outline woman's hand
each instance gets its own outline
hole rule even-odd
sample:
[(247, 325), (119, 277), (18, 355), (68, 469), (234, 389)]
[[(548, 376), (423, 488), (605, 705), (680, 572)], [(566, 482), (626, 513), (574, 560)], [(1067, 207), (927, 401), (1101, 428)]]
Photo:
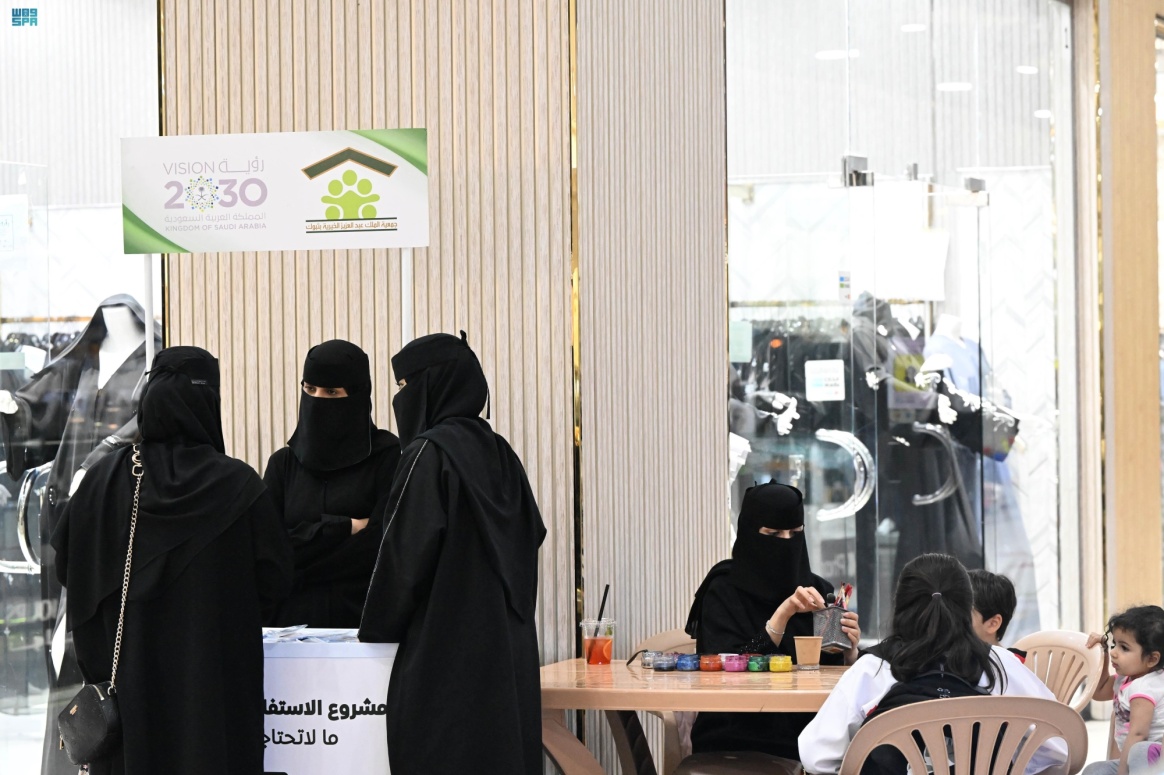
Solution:
[(859, 655), (858, 647), (861, 635), (858, 613), (851, 611), (847, 611), (842, 615), (841, 626), (842, 632), (847, 636), (851, 643), (851, 648), (845, 652), (845, 664), (850, 665), (854, 664)]
[(367, 527), (370, 518), (358, 519), (353, 518), (351, 521), (352, 523), (352, 535), (354, 536)]
[(795, 592), (784, 601), (780, 607), (789, 616), (799, 613), (805, 613), (825, 608), (825, 601), (818, 591), (811, 587), (798, 587)]

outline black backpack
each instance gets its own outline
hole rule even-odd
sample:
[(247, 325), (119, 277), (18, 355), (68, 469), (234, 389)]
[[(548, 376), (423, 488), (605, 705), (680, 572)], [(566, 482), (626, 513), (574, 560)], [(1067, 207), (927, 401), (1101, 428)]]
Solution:
[[(875, 707), (867, 715), (862, 724), (887, 711), (913, 703), (955, 697), (988, 696), (989, 692), (956, 675), (939, 669), (921, 674), (908, 681), (899, 682), (890, 688)], [(904, 755), (893, 746), (882, 746), (873, 750), (862, 767), (861, 775), (904, 775), (907, 769), (907, 762)]]

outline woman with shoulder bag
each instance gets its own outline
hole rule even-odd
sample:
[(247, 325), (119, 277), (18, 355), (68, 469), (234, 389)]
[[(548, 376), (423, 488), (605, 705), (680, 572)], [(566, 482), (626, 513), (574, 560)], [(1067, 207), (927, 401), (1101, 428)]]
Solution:
[[(263, 772), (263, 658), (260, 627), (264, 614), (290, 590), (293, 554), (262, 480), (249, 466), (224, 454), (217, 359), (198, 347), (172, 347), (157, 354), (138, 410), (141, 444), (112, 453), (90, 470), (70, 501), (53, 536), (59, 581), (67, 588), (67, 618), (83, 677), (98, 689), (114, 675), (116, 710), (120, 718), (120, 745), (90, 764), (89, 772), (114, 775), (188, 774), (259, 775)], [(61, 741), (74, 755), (75, 734), (66, 718)], [(123, 606), (123, 584), (128, 575), (128, 592)]]

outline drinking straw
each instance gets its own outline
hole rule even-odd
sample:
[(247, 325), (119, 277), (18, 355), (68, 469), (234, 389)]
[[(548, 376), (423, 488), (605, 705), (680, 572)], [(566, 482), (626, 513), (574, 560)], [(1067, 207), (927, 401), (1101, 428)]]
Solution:
[[(604, 589), (604, 593), (601, 602), (597, 620), (600, 624), (607, 600), (611, 584), (607, 583)], [(591, 640), (590, 646), (586, 650), (585, 657), (587, 662), (589, 662), (590, 652), (597, 638), (598, 633), (596, 630), (595, 634), (595, 638)]]

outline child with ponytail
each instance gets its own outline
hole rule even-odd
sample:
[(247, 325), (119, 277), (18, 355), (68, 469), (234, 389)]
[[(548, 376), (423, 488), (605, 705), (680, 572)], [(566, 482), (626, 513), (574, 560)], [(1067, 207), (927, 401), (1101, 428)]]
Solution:
[[(805, 770), (818, 775), (837, 772), (851, 740), (866, 719), (893, 706), (937, 697), (1000, 694), (1056, 699), (1049, 689), (1012, 654), (1000, 647), (986, 645), (974, 632), (972, 619), (973, 595), (969, 574), (956, 558), (947, 555), (927, 554), (914, 559), (902, 569), (895, 594), (891, 634), (875, 647), (864, 653), (839, 681), (819, 712), (799, 737), (799, 749)], [(1066, 761), (1066, 749), (1061, 741), (1052, 741), (1037, 752), (1026, 772), (1034, 773)], [(901, 772), (905, 773), (905, 759), (900, 757)]]

